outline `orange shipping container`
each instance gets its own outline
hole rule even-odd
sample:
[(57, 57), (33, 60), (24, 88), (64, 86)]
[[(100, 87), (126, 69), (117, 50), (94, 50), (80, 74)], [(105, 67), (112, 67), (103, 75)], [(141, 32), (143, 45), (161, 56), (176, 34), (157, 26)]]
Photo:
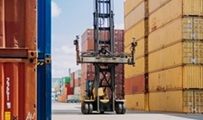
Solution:
[[(130, 42), (128, 44), (132, 42), (132, 38), (136, 38), (134, 39), (138, 40), (144, 37), (145, 33), (145, 21), (143, 20), (141, 21), (137, 24), (135, 25), (131, 28), (127, 30), (125, 30), (125, 42), (128, 41)], [(126, 42), (125, 45), (127, 45)]]
[(201, 65), (183, 65), (185, 66), (181, 66), (174, 68), (161, 71), (152, 73), (149, 74), (149, 91), (159, 91), (172, 90), (189, 89), (193, 88), (198, 89), (202, 89), (203, 87), (203, 66)]
[[(178, 17), (185, 15), (192, 15), (203, 16), (203, 1), (201, 0), (172, 0), (166, 4), (162, 7), (152, 14), (150, 15), (149, 20), (149, 31), (151, 32), (157, 29), (171, 21)], [(152, 0), (148, 2), (150, 6), (154, 6), (150, 4), (158, 4), (156, 3), (161, 1), (160, 0), (156, 2), (154, 3), (154, 1)], [(175, 10), (173, 9), (176, 8)], [(161, 2), (163, 2), (162, 0)], [(150, 9), (149, 11), (151, 11)]]
[(147, 58), (143, 57), (135, 60), (136, 62), (135, 67), (134, 67), (131, 65), (125, 65), (124, 67), (125, 75), (124, 73), (125, 77), (124, 78), (126, 79), (137, 76), (142, 75), (146, 72), (145, 69), (146, 65), (145, 64), (145, 59)]
[(28, 60), (16, 59), (0, 59), (0, 87), (1, 85), (0, 100), (0, 119), (3, 120), (7, 118), (11, 118), (16, 117), (21, 120), (25, 120), (27, 116), (31, 114), (33, 115), (33, 119), (36, 119), (36, 69), (36, 65), (34, 64), (30, 64)]
[(124, 19), (125, 25), (124, 27), (125, 31), (129, 29), (139, 22), (144, 19), (145, 15), (145, 2), (142, 2), (141, 4), (134, 9), (126, 16), (125, 17), (125, 21)]
[(160, 92), (155, 92), (149, 93), (149, 103), (150, 111), (154, 111), (171, 112), (177, 112), (194, 113), (202, 113), (203, 111), (203, 106), (202, 102), (203, 96), (203, 91), (201, 90), (189, 90), (185, 91), (180, 90), (176, 91), (172, 91)]
[(149, 52), (152, 52), (160, 49), (171, 45), (175, 43), (179, 42), (183, 40), (202, 40), (203, 38), (203, 18), (197, 17), (188, 17), (184, 18), (180, 18), (175, 20), (164, 26), (149, 34)]
[(129, 110), (144, 110), (148, 111), (148, 94), (141, 93), (137, 94), (125, 95), (126, 103), (126, 108)]
[(35, 0), (29, 1), (23, 0), (16, 2), (17, 1), (12, 1), (4, 0), (6, 1), (1, 1), (0, 10), (0, 56), (3, 57), (17, 57), (21, 56), (25, 57), (29, 57), (29, 53), (32, 52), (31, 56), (33, 54), (38, 55), (35, 53), (36, 49), (36, 2)]
[(125, 0), (124, 5), (125, 9), (124, 7), (124, 15), (127, 16), (125, 15), (129, 14), (129, 12), (130, 12), (138, 6), (143, 0)]
[(149, 14), (153, 13), (154, 12), (162, 7), (166, 4), (172, 0), (148, 0), (149, 2)]
[(203, 62), (203, 56), (201, 53), (202, 50), (203, 52), (203, 43), (200, 41), (193, 42), (189, 42), (185, 41), (187, 42), (181, 42), (166, 48), (156, 52), (149, 54), (149, 71), (151, 72), (159, 70), (166, 69), (182, 65), (183, 64), (202, 64)]

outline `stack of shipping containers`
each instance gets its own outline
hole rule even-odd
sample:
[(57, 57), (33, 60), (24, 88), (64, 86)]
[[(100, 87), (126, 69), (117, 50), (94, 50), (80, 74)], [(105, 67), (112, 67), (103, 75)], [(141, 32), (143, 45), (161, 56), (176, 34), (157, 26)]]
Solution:
[(161, 0), (153, 1), (155, 0), (150, 0), (149, 5), (150, 16), (149, 17), (149, 80), (149, 88), (150, 110), (157, 111), (187, 112), (203, 113), (203, 65), (202, 67), (203, 59), (203, 0)]
[(77, 95), (80, 100), (81, 95), (81, 87), (80, 89), (81, 83), (81, 70), (79, 70), (75, 71), (75, 72), (74, 76), (75, 74), (74, 78), (75, 79), (74, 82), (75, 80), (74, 84), (75, 82), (74, 91), (73, 93), (76, 97)]
[[(87, 63), (89, 64), (82, 64), (81, 67), (81, 93), (83, 98), (86, 94), (85, 89), (86, 91), (86, 81), (89, 80), (94, 80), (95, 69), (93, 65), (94, 64)], [(115, 77), (116, 85), (116, 97), (122, 99), (124, 96), (124, 67), (123, 65), (119, 65), (115, 67), (116, 71)], [(94, 33), (93, 29), (87, 29), (83, 34), (81, 38), (82, 38), (81, 46), (82, 52), (89, 51), (93, 51), (94, 49)], [(115, 40), (115, 44), (114, 48), (115, 52), (123, 52), (124, 50), (124, 31), (122, 30), (115, 30), (114, 36)], [(105, 31), (99, 34), (103, 40), (108, 40), (109, 37), (106, 31)], [(106, 76), (107, 78), (110, 76)]]
[(61, 102), (67, 102), (67, 96), (73, 94), (73, 88), (71, 88), (70, 83), (70, 77), (63, 77), (63, 78), (59, 80), (60, 91), (60, 95), (58, 97), (58, 101)]
[[(28, 114), (36, 114), (36, 76), (36, 63), (37, 59), (36, 32), (36, 1), (26, 1), (24, 0), (16, 2), (16, 1), (1, 0), (0, 3), (0, 120), (14, 119), (16, 118), (21, 120), (26, 119)], [(33, 119), (37, 119), (35, 115)]]
[(147, 90), (148, 82), (148, 59), (147, 52), (148, 48), (147, 44), (148, 40), (148, 0), (126, 0), (125, 5), (125, 10), (124, 15), (125, 19), (125, 52), (130, 53), (130, 49), (129, 47), (134, 38), (137, 41), (138, 45), (136, 49), (135, 59), (136, 63), (134, 67), (131, 65), (125, 65), (125, 97), (127, 101), (126, 102), (126, 108), (129, 109), (148, 110), (148, 94)]
[[(148, 66), (146, 73), (148, 73), (148, 83), (145, 90), (148, 92), (148, 102), (145, 102), (145, 106), (149, 106), (149, 110), (154, 111), (182, 112), (191, 113), (203, 113), (203, 65), (202, 67), (203, 59), (203, 0), (148, 0), (148, 8), (143, 12), (140, 11), (134, 14), (135, 19), (133, 20), (127, 17), (134, 12), (137, 8), (130, 10), (129, 9), (132, 5), (133, 0), (127, 0), (125, 3), (125, 12), (127, 15), (125, 18), (125, 43), (129, 44), (128, 41), (132, 36), (132, 34), (136, 36), (143, 29), (136, 28), (131, 32), (129, 34), (128, 26), (139, 18), (140, 14), (144, 14), (149, 13), (148, 21), (149, 25), (144, 28), (148, 28), (149, 34), (144, 38), (148, 38), (147, 43), (144, 48), (143, 48), (142, 43), (138, 43), (136, 54), (137, 57), (140, 53), (139, 51), (143, 49), (147, 49), (145, 56), (149, 62), (144, 64), (139, 62), (139, 58), (136, 62), (136, 66), (135, 69), (139, 70), (139, 66)], [(131, 71), (135, 71), (137, 72), (126, 72), (125, 79), (128, 80), (129, 75), (134, 74), (140, 73), (132, 69), (131, 67)], [(130, 87), (136, 89), (140, 88), (140, 83), (136, 83), (137, 79), (133, 79), (132, 84), (139, 87)], [(132, 108), (139, 109), (135, 107), (140, 105), (138, 102), (135, 102)], [(139, 100), (141, 100), (140, 95), (133, 98)], [(132, 100), (126, 95), (127, 102)], [(146, 101), (145, 98), (142, 98), (143, 101)], [(128, 92), (127, 88), (125, 92)]]
[(67, 98), (69, 101), (70, 102), (77, 102), (81, 100), (81, 70), (80, 69), (76, 71), (71, 73), (70, 76), (70, 85), (73, 90), (73, 93), (68, 95)]

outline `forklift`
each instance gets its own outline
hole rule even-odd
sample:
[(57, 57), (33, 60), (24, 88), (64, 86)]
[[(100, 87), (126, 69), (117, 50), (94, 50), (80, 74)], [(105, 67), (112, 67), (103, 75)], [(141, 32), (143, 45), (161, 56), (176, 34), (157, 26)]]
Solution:
[[(84, 114), (92, 114), (95, 110), (95, 112), (103, 114), (105, 112), (115, 112), (118, 114), (125, 114), (126, 110), (125, 105), (125, 99), (117, 99), (115, 96), (115, 66), (121, 64), (125, 64), (134, 65), (135, 63), (134, 58), (135, 48), (137, 44), (134, 39), (130, 45), (131, 49), (131, 53), (119, 53), (114, 50), (114, 14), (112, 8), (112, 0), (94, 0), (94, 19), (93, 23), (94, 29), (94, 51), (79, 52), (79, 39), (78, 35), (74, 41), (74, 44), (76, 48), (76, 60), (77, 64), (92, 63), (95, 69), (95, 75), (94, 80), (89, 81), (87, 80), (86, 90), (86, 94), (85, 98), (81, 102), (81, 112)], [(108, 40), (104, 40), (100, 33), (104, 33), (108, 36)], [(108, 74), (109, 78), (106, 77)]]

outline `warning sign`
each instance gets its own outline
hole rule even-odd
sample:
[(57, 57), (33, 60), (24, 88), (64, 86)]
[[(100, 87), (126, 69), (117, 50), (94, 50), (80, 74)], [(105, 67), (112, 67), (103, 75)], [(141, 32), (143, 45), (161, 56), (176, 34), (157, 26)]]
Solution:
[(9, 111), (5, 112), (5, 120), (11, 120), (11, 112), (7, 112)]

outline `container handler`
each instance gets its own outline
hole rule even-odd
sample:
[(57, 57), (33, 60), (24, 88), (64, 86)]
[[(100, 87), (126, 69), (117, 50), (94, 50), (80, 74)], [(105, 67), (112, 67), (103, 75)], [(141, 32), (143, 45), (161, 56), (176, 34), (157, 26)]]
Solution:
[[(84, 114), (90, 114), (95, 111), (99, 113), (110, 112), (115, 112), (118, 114), (125, 114), (126, 110), (125, 105), (125, 99), (115, 99), (115, 67), (119, 64), (127, 64), (134, 65), (135, 63), (134, 58), (135, 48), (138, 44), (134, 41), (132, 41), (131, 46), (131, 53), (119, 53), (114, 50), (114, 14), (112, 8), (112, 0), (94, 0), (94, 19), (93, 23), (94, 29), (94, 51), (79, 52), (79, 43), (78, 41), (80, 37), (76, 36), (76, 40), (74, 40), (74, 44), (76, 47), (76, 58), (77, 64), (90, 63), (94, 64), (95, 72), (95, 78), (91, 81), (87, 81), (86, 92), (87, 93), (85, 97), (81, 102), (81, 112)], [(102, 34), (102, 33), (106, 33), (103, 35), (107, 35), (108, 40), (104, 40)], [(106, 77), (108, 74), (109, 78)]]

